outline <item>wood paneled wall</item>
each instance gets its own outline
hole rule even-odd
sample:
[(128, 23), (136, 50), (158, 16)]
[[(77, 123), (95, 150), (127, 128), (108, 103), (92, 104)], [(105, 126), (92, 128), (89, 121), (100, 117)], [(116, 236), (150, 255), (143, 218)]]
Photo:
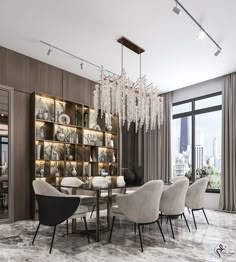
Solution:
[(2, 47), (0, 47), (0, 84), (6, 85), (14, 88), (15, 92), (14, 107), (14, 187), (14, 221), (30, 218), (30, 212), (30, 141), (30, 93), (36, 91), (46, 93), (53, 96), (62, 97), (69, 100), (77, 101), (89, 105), (93, 105), (93, 98), (94, 82), (52, 66), (36, 60)]

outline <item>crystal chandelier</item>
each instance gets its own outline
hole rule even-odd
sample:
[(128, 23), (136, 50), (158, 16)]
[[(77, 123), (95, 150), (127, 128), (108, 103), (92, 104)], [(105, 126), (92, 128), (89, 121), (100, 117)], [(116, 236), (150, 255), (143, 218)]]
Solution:
[[(115, 113), (119, 118), (119, 126), (124, 125), (126, 121), (128, 130), (133, 121), (135, 124), (136, 131), (144, 126), (146, 131), (153, 130), (157, 127), (159, 128), (163, 122), (163, 97), (159, 96), (157, 86), (155, 88), (153, 84), (147, 85), (146, 77), (141, 77), (141, 53), (145, 51), (128, 40), (123, 37), (117, 40), (122, 44), (122, 68), (120, 76), (106, 74), (106, 70), (101, 67), (101, 78), (98, 84), (95, 85), (94, 96), (94, 107), (96, 116), (98, 116), (99, 109), (101, 110), (102, 116), (104, 112), (108, 117), (106, 117), (107, 124), (110, 125), (111, 120), (110, 116)], [(136, 53), (140, 54), (140, 76), (136, 82), (132, 82), (127, 78), (126, 73), (123, 67), (123, 45), (124, 45)]]

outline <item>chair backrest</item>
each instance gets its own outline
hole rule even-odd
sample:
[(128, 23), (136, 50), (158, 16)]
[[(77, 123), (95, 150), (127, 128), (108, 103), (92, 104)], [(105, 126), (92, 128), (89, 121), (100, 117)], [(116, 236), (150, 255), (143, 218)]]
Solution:
[(182, 179), (189, 179), (184, 176), (176, 176), (170, 179), (171, 184), (172, 183), (174, 183)]
[(74, 214), (80, 203), (80, 198), (66, 195), (60, 192), (52, 186), (44, 181), (34, 180), (33, 185), (34, 191), (36, 195), (36, 199), (38, 203), (39, 211), (39, 220), (41, 224), (50, 226), (54, 226), (61, 223), (66, 220)]
[(64, 194), (63, 194), (51, 185), (48, 183), (44, 181), (38, 180), (34, 180), (33, 182), (33, 186), (35, 194), (37, 195), (54, 196), (64, 196)]
[(168, 215), (179, 215), (183, 213), (184, 211), (186, 194), (188, 189), (189, 181), (188, 179), (180, 179), (180, 180), (169, 186), (164, 190), (161, 197), (160, 206), (160, 210), (164, 213)]
[(64, 177), (61, 181), (61, 190), (63, 193), (70, 194), (71, 196), (72, 192), (72, 188), (66, 188), (69, 187), (80, 187), (83, 183), (83, 181), (76, 177)]
[(127, 217), (132, 221), (136, 223), (151, 223), (157, 220), (159, 216), (159, 205), (163, 187), (163, 181), (159, 180), (153, 180), (146, 183), (131, 194), (123, 195), (117, 195), (116, 200), (119, 207), (123, 214)]
[(76, 177), (64, 177), (61, 182), (61, 186), (71, 186), (78, 187), (82, 185), (83, 183), (83, 181)]
[(199, 179), (192, 184), (188, 189), (186, 197), (186, 206), (192, 209), (200, 209), (204, 207), (204, 201), (205, 193), (207, 186), (208, 182), (208, 178), (207, 177)]

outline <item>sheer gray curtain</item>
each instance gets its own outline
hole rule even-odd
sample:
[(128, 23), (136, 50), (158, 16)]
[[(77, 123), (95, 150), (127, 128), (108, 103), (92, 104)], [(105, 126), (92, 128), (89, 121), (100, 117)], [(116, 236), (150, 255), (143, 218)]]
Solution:
[(236, 74), (236, 73), (225, 76), (222, 97), (223, 95), (222, 104), (222, 166), (221, 189), (221, 199), (220, 203), (221, 209), (227, 211), (232, 212), (236, 212)]
[(171, 100), (171, 93), (162, 94), (165, 102), (164, 105), (164, 122), (160, 129), (157, 128), (156, 130), (145, 132), (144, 130), (144, 181), (146, 182), (155, 179), (160, 179), (164, 181), (164, 182), (168, 182), (170, 178), (171, 172), (171, 107), (172, 109)]

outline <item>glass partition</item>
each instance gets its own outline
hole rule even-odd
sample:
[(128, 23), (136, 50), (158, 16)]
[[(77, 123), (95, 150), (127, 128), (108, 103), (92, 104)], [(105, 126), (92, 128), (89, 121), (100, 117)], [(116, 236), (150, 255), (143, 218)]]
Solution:
[(11, 150), (9, 145), (10, 145), (11, 138), (10, 133), (11, 135), (11, 127), (10, 129), (12, 119), (11, 116), (11, 97), (13, 100), (13, 89), (6, 87), (0, 85), (0, 222), (2, 221), (11, 219), (11, 211), (12, 207), (11, 203), (10, 190), (11, 165), (10, 164), (11, 160), (10, 155)]

